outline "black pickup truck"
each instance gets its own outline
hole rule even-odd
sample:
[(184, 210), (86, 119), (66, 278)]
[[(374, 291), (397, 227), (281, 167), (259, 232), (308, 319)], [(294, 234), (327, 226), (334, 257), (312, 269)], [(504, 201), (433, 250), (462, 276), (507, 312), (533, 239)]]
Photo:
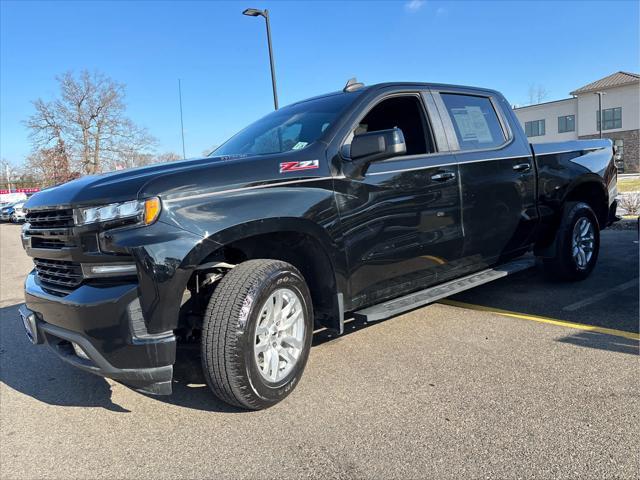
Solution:
[(550, 275), (567, 280), (583, 280), (593, 269), (599, 253), (599, 231), (615, 220), (617, 175), (609, 139), (530, 145), (510, 106), (500, 93), (487, 89), (423, 83), (390, 83), (367, 86), (350, 81), (342, 91), (309, 99), (282, 108), (253, 123), (206, 157), (81, 178), (40, 192), (27, 201), (27, 221), (22, 230), (23, 246), (36, 265), (25, 281), (26, 304), (20, 314), (32, 343), (47, 343), (64, 360), (84, 370), (109, 377), (149, 394), (171, 394), (177, 343), (199, 343), (204, 374), (216, 397), (248, 410), (268, 407), (286, 397), (299, 381), (309, 355), (313, 331), (320, 326), (342, 333), (345, 319), (356, 318), (371, 321), (387, 318), (529, 266), (527, 251), (537, 255)]

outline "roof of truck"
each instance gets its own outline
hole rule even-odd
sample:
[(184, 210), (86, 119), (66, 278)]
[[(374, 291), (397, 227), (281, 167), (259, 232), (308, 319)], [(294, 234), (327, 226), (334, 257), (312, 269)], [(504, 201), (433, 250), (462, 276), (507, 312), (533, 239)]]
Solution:
[(346, 91), (341, 90), (319, 95), (301, 100), (288, 105), (290, 106), (299, 104), (308, 101), (339, 95), (353, 95), (358, 96), (367, 91), (378, 90), (386, 88), (423, 88), (446, 89), (456, 89), (471, 90), (481, 92), (500, 93), (492, 89), (485, 88), (451, 84), (416, 82), (385, 82), (371, 85), (367, 85), (352, 91)]

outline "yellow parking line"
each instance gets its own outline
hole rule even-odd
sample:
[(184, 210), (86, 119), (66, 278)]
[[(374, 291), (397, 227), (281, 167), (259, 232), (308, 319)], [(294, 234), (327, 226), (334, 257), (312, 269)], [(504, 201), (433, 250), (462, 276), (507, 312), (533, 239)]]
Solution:
[(571, 328), (589, 331), (616, 336), (638, 341), (640, 338), (640, 334), (620, 330), (559, 320), (551, 318), (525, 314), (489, 307), (461, 302), (447, 299), (442, 299), (439, 303), (462, 308), (492, 313), (508, 317), (533, 321)]

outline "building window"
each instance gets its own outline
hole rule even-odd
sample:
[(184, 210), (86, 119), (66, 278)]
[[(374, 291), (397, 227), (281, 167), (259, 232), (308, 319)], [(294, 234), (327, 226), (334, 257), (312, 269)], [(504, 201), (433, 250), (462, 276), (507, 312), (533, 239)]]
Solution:
[(563, 116), (558, 117), (558, 133), (562, 133), (571, 132), (575, 131), (575, 115), (569, 115)]
[[(606, 130), (622, 128), (622, 118), (621, 107), (617, 107), (603, 110), (603, 118), (604, 122), (602, 130)], [(599, 110), (596, 112), (597, 116), (597, 130), (600, 130), (600, 112)]]
[(545, 135), (545, 119), (541, 120), (537, 120), (528, 122), (525, 122), (525, 132), (527, 137), (541, 136)]

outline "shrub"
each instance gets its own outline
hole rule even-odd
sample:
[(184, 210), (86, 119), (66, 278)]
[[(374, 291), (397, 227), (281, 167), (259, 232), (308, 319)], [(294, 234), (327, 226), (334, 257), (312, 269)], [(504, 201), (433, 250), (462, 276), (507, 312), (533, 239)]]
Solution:
[(640, 214), (640, 193), (629, 193), (622, 195), (619, 204), (619, 206), (625, 210), (627, 215), (632, 215), (634, 216)]

